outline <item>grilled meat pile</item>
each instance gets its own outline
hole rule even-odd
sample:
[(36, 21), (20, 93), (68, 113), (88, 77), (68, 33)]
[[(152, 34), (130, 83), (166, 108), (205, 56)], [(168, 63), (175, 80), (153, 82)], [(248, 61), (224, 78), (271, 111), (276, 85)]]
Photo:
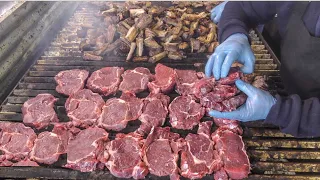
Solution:
[[(169, 7), (158, 6), (148, 2), (105, 3), (94, 3), (100, 7), (100, 12), (96, 13), (97, 21), (90, 24), (84, 24), (81, 29), (77, 32), (78, 36), (84, 40), (80, 43), (80, 49), (83, 53), (83, 60), (102, 60), (105, 55), (126, 56), (126, 60), (135, 62), (148, 61), (154, 63), (166, 57), (173, 60), (181, 60), (185, 58), (188, 53), (212, 53), (218, 45), (217, 38), (217, 25), (210, 20), (210, 11), (218, 2), (175, 2)], [(205, 11), (195, 12), (196, 8), (206, 9)]]

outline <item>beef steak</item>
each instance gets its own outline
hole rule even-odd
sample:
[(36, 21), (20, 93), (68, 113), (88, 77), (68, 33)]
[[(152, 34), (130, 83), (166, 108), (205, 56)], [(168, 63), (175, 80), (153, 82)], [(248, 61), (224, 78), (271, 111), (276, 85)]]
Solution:
[(199, 78), (196, 71), (192, 70), (181, 70), (175, 69), (174, 72), (175, 72), (176, 82), (176, 92), (181, 95), (185, 95), (194, 94), (194, 90), (195, 84), (199, 79)]
[(149, 82), (148, 85), (150, 92), (154, 93), (155, 94), (161, 92), (167, 94), (165, 93), (170, 93), (173, 89), (176, 82), (175, 79), (174, 69), (173, 69), (162, 64), (158, 63), (155, 68), (155, 81)]
[(153, 76), (147, 68), (139, 67), (138, 67), (133, 70), (126, 70), (122, 76), (123, 80), (120, 85), (119, 88), (120, 91), (125, 92), (138, 93), (143, 91), (147, 89), (147, 86), (150, 80), (151, 81), (153, 78)]
[(141, 121), (141, 125), (139, 129), (136, 131), (140, 134), (148, 134), (153, 126), (154, 126), (158, 127), (163, 125), (166, 119), (168, 112), (168, 106), (170, 102), (170, 97), (163, 94), (161, 93), (155, 94), (151, 94), (143, 100), (144, 104), (142, 111), (142, 113), (139, 119)]
[(153, 127), (150, 133), (146, 139), (145, 143), (143, 147), (143, 158), (151, 174), (158, 176), (170, 176), (170, 179), (180, 179), (178, 174), (179, 170), (177, 163), (179, 156), (178, 154), (179, 150), (179, 138), (180, 138), (179, 134), (174, 133), (170, 132), (170, 128), (168, 127), (163, 128), (159, 127)]
[(108, 140), (108, 133), (103, 129), (95, 127), (89, 127), (89, 128), (82, 130), (76, 135), (70, 139), (67, 148), (67, 163), (65, 167), (69, 168), (83, 172), (88, 172), (93, 171), (97, 169), (97, 165), (99, 162), (99, 158), (103, 153), (105, 144)]
[(203, 178), (207, 174), (212, 174), (213, 172), (218, 170), (222, 167), (223, 163), (219, 157), (218, 152), (214, 148), (214, 143), (211, 139), (211, 133), (212, 121), (206, 121), (208, 122), (203, 122), (199, 124), (198, 134), (193, 134), (189, 133), (185, 138), (186, 146), (186, 150), (182, 151), (181, 156), (181, 176), (191, 179), (199, 179)]
[(102, 98), (99, 94), (95, 93), (88, 89), (83, 89), (69, 96), (69, 97), (66, 101), (65, 106), (67, 114), (70, 119), (75, 126), (79, 127), (83, 127), (85, 128), (90, 126), (96, 123), (96, 121), (99, 117), (101, 114), (102, 108), (104, 104), (104, 100)]
[(58, 161), (60, 154), (66, 153), (63, 145), (62, 138), (56, 134), (51, 132), (46, 131), (41, 133), (40, 133), (37, 138), (34, 142), (34, 146), (30, 154), (30, 159), (40, 163), (47, 164), (52, 164)]
[(185, 129), (183, 130), (191, 129), (199, 123), (201, 118), (204, 116), (205, 111), (203, 107), (194, 100), (192, 96), (188, 95), (189, 96), (181, 96), (177, 97), (173, 100), (169, 106), (169, 110), (170, 114), (169, 114), (171, 126), (178, 129)]
[(108, 130), (119, 131), (125, 128), (128, 122), (129, 121), (138, 119), (142, 112), (143, 102), (141, 99), (135, 97), (135, 95), (131, 93), (123, 93), (121, 97), (119, 98), (114, 98), (108, 99), (102, 109), (102, 113), (99, 119), (98, 120), (98, 125)]
[(29, 127), (24, 126), (22, 123), (17, 123), (1, 122), (0, 125), (0, 150), (4, 153), (3, 158), (9, 160), (16, 160), (18, 161), (23, 159), (28, 156), (29, 152), (31, 151), (34, 144), (34, 141), (37, 137), (34, 131)]
[(227, 129), (219, 128), (212, 134), (212, 139), (215, 143), (215, 147), (217, 150), (223, 162), (223, 167), (226, 172), (231, 179), (242, 179), (248, 177), (248, 175), (250, 171), (250, 164), (247, 153), (246, 152), (244, 143), (241, 136)]
[(24, 159), (26, 160), (23, 160), (13, 164), (12, 166), (17, 166), (24, 167), (22, 166), (34, 167), (39, 166), (37, 163), (28, 159)]
[(124, 71), (125, 70), (121, 67), (107, 67), (103, 68), (93, 72), (89, 78), (87, 82), (87, 87), (93, 91), (94, 92), (102, 94), (105, 96), (111, 95), (116, 93), (121, 80), (120, 81), (121, 76)]
[(39, 94), (34, 98), (32, 98), (28, 100), (24, 103), (22, 107), (23, 123), (30, 126), (34, 127), (37, 129), (41, 129), (47, 127), (50, 123), (59, 122), (59, 120), (56, 113), (54, 109), (54, 104), (58, 99), (53, 96), (50, 94)]
[(113, 175), (119, 178), (129, 178), (133, 177), (135, 179), (143, 179), (147, 175), (149, 171), (145, 164), (142, 160), (142, 155), (143, 137), (139, 135), (134, 133), (126, 134), (118, 133), (115, 139), (108, 143), (107, 144), (106, 149), (109, 155), (109, 158), (106, 164), (106, 166), (110, 171)]
[(230, 68), (230, 69), (227, 77), (223, 78), (222, 78), (218, 81), (216, 82), (223, 85), (227, 85), (234, 84), (237, 79), (241, 79), (240, 78), (242, 75), (242, 73), (238, 67), (234, 67)]
[(75, 69), (71, 69), (73, 70), (67, 70), (59, 72), (54, 78), (57, 84), (56, 91), (60, 93), (68, 96), (84, 88), (85, 80), (88, 78), (89, 72), (85, 70)]

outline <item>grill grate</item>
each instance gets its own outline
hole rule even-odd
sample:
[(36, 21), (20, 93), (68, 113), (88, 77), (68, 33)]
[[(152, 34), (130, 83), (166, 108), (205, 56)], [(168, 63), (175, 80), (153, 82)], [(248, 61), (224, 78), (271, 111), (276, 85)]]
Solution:
[[(93, 13), (98, 10), (83, 2), (78, 8), (67, 24), (60, 32), (55, 39), (43, 54), (28, 71), (1, 106), (0, 119), (2, 121), (22, 122), (21, 109), (22, 104), (28, 99), (42, 93), (49, 93), (59, 98), (56, 110), (61, 121), (68, 121), (65, 110), (64, 105), (66, 97), (56, 92), (55, 87), (56, 85), (53, 78), (59, 71), (76, 68), (85, 69), (92, 72), (105, 66), (121, 66), (126, 69), (141, 66), (154, 70), (155, 65), (148, 63), (129, 63), (125, 62), (125, 57), (108, 57), (101, 61), (83, 61), (78, 47), (80, 40), (76, 35), (76, 31), (83, 22), (94, 19)], [(260, 122), (251, 122), (249, 123), (244, 123), (244, 139), (252, 165), (252, 173), (248, 179), (320, 179), (320, 150), (320, 139), (297, 139), (280, 132), (277, 127), (270, 125), (265, 125)], [(0, 167), (0, 176), (6, 178), (35, 178), (58, 179), (93, 179), (97, 178), (112, 179), (117, 179), (105, 171), (84, 173), (58, 167), (66, 161), (65, 156), (62, 156), (58, 162), (52, 165), (39, 167), (35, 168), (31, 167)], [(267, 45), (254, 30), (249, 34), (252, 38), (252, 47), (255, 53), (256, 59), (256, 69), (255, 73), (258, 75), (267, 75), (270, 88), (271, 93), (279, 93), (285, 95), (279, 74), (278, 63)], [(202, 55), (190, 54), (188, 58), (179, 62), (165, 59), (160, 62), (173, 68), (184, 69), (194, 69), (202, 72), (204, 65), (207, 59), (206, 55)], [(124, 132), (132, 131), (138, 127), (139, 122), (130, 122)], [(138, 95), (138, 97), (146, 97), (148, 93), (144, 92)], [(156, 177), (149, 175), (148, 179), (168, 179)], [(171, 99), (178, 95), (176, 94), (170, 94)], [(212, 175), (204, 177), (206, 179), (212, 179)], [(200, 66), (195, 66), (194, 63), (200, 63)]]

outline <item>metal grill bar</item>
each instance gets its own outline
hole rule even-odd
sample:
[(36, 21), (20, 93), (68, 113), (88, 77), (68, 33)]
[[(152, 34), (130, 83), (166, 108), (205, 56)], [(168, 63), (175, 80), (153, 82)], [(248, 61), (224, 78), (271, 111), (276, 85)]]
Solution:
[[(60, 32), (55, 39), (42, 55), (28, 71), (5, 101), (1, 107), (0, 116), (1, 121), (22, 122), (21, 107), (24, 102), (30, 98), (42, 93), (49, 93), (60, 99), (56, 104), (56, 111), (61, 121), (68, 121), (64, 106), (66, 99), (64, 95), (58, 94), (55, 90), (56, 85), (53, 78), (59, 71), (76, 68), (85, 69), (92, 72), (105, 66), (119, 66), (129, 69), (140, 66), (146, 67), (153, 71), (155, 64), (145, 63), (124, 62), (125, 57), (106, 57), (101, 61), (84, 61), (78, 48), (80, 40), (76, 35), (76, 30), (85, 22), (95, 20), (93, 14), (99, 10), (90, 6), (86, 3), (82, 3), (63, 29)], [(317, 148), (320, 148), (320, 139), (296, 139), (289, 135), (281, 133), (277, 127), (258, 122), (243, 123), (244, 131), (243, 138), (245, 143), (248, 148), (248, 152), (252, 165), (252, 173), (248, 179), (290, 179), (294, 180), (315, 179), (319, 179), (320, 164), (320, 153)], [(53, 165), (34, 168), (30, 167), (0, 167), (0, 176), (7, 178), (34, 178), (57, 179), (117, 179), (107, 171), (100, 171), (88, 173), (84, 173), (58, 167), (66, 160), (63, 159)], [(253, 31), (249, 34), (252, 38), (252, 48), (254, 51), (256, 59), (256, 69), (255, 74), (268, 76), (270, 87), (270, 91), (285, 94), (278, 69), (280, 64), (269, 47), (258, 33)], [(189, 54), (187, 59), (180, 61), (175, 61), (167, 59), (162, 60), (161, 63), (179, 69), (194, 69), (202, 72), (208, 55), (209, 54)], [(127, 128), (122, 132), (126, 133), (135, 130), (139, 125), (139, 121), (134, 121), (129, 123)], [(146, 97), (148, 92), (139, 93), (137, 97)], [(147, 179), (161, 179), (161, 178), (149, 175)], [(171, 99), (175, 98), (178, 94), (170, 94)], [(212, 175), (203, 179), (213, 179)], [(194, 63), (200, 63), (200, 66), (195, 66)], [(115, 136), (111, 131), (111, 138)], [(208, 120), (207, 116), (203, 120)], [(120, 93), (115, 96), (119, 97)]]

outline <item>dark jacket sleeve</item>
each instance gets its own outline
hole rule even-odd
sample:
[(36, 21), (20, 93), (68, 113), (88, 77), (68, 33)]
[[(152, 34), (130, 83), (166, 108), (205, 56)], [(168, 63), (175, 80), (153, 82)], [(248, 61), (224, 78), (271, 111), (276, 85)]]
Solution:
[(276, 95), (277, 102), (271, 109), (264, 123), (270, 123), (279, 126), (282, 132), (286, 133), (291, 134), (296, 137), (320, 137), (320, 103), (319, 98), (311, 98), (306, 100), (302, 100), (298, 95), (293, 95), (286, 97), (281, 97), (278, 95)]
[(224, 9), (222, 13), (220, 21), (218, 25), (219, 30), (218, 34), (219, 42), (221, 43), (227, 38), (231, 35), (235, 33), (241, 33), (246, 34), (249, 39), (248, 33), (249, 29), (255, 27), (260, 24), (264, 24), (272, 19), (276, 13), (277, 6), (277, 2), (237, 2), (233, 1), (226, 4)]

